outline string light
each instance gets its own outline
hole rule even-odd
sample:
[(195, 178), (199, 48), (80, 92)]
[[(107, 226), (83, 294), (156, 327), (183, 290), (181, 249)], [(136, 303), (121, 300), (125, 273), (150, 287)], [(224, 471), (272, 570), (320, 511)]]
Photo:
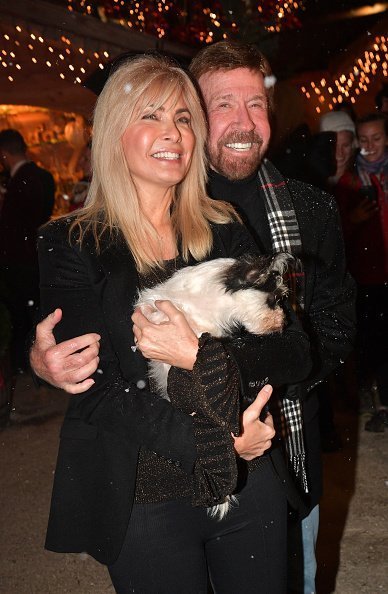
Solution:
[[(191, 42), (209, 44), (219, 39), (226, 39), (238, 35), (239, 27), (234, 18), (233, 11), (224, 11), (222, 3), (218, 0), (209, 1), (206, 8), (201, 4), (172, 0), (67, 0), (67, 8), (71, 11), (117, 23), (125, 27), (153, 34), (159, 38), (170, 38), (182, 42)], [(70, 34), (53, 30), (49, 33), (32, 24), (20, 22), (13, 26), (0, 23), (0, 50), (4, 56), (1, 60), (5, 81), (13, 82), (20, 80), (23, 61), (27, 52), (31, 64), (57, 72), (59, 78), (79, 84), (97, 68), (104, 70), (106, 63), (111, 57), (108, 51), (102, 48), (87, 50), (79, 38), (72, 39)], [(304, 8), (304, 0), (274, 0), (268, 3), (253, 2), (250, 18), (268, 30), (278, 31), (282, 28), (288, 28), (300, 25), (296, 13)]]
[[(107, 49), (102, 52), (88, 51), (79, 46), (79, 40), (74, 44), (69, 37), (62, 35), (55, 38), (55, 34), (49, 37), (42, 33), (38, 34), (32, 30), (33, 26), (21, 23), (14, 26), (10, 32), (10, 26), (0, 24), (0, 53), (3, 57), (1, 61), (3, 67), (7, 69), (6, 79), (10, 82), (15, 82), (20, 77), (22, 68), (20, 64), (25, 56), (26, 49), (30, 51), (30, 57), (32, 64), (37, 65), (41, 68), (56, 69), (61, 65), (61, 71), (57, 73), (62, 80), (68, 79), (80, 85), (85, 75), (92, 73), (97, 66), (101, 69), (105, 68), (105, 62), (111, 57)], [(70, 72), (66, 77), (63, 71), (66, 66)], [(39, 42), (38, 46), (34, 45), (31, 41)], [(70, 78), (73, 72), (73, 79)]]
[[(330, 82), (323, 78), (319, 81), (311, 81), (310, 84), (315, 93), (311, 94), (306, 91), (306, 86), (301, 86), (300, 90), (309, 101), (323, 103), (322, 99), (334, 102), (334, 104), (349, 100), (353, 105), (360, 96), (360, 90), (367, 92), (370, 85), (373, 81), (373, 78), (382, 72), (383, 77), (387, 77), (387, 53), (386, 38), (382, 36), (376, 36), (371, 42), (372, 51), (368, 48), (363, 52), (362, 57), (355, 58), (347, 73), (342, 73), (336, 78)], [(337, 92), (337, 97), (333, 96), (333, 85)], [(316, 112), (318, 113), (319, 105), (316, 105)]]

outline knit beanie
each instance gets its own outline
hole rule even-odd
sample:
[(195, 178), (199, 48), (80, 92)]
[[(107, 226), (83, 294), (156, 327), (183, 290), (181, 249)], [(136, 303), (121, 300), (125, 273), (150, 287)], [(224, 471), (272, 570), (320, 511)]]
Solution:
[(355, 125), (354, 123), (348, 114), (342, 111), (334, 111), (324, 114), (320, 119), (320, 132), (334, 132), (347, 131), (352, 132), (355, 136), (356, 132)]

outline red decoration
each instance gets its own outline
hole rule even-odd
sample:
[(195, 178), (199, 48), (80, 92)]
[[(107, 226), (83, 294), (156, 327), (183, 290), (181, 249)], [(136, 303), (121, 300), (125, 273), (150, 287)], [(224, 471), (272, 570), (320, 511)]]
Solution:
[[(67, 0), (68, 9), (86, 14), (114, 21), (126, 26), (152, 35), (161, 39), (167, 39), (192, 45), (209, 43), (222, 39), (236, 37), (239, 31), (239, 27), (232, 10), (225, 10), (221, 0), (205, 0), (207, 2), (184, 0), (98, 0), (93, 2), (89, 0)], [(246, 0), (228, 1), (228, 6), (235, 6), (240, 21), (248, 21), (270, 32), (274, 32), (285, 28), (300, 27), (300, 22), (296, 14), (297, 10), (303, 7), (303, 0), (266, 0), (262, 2)]]

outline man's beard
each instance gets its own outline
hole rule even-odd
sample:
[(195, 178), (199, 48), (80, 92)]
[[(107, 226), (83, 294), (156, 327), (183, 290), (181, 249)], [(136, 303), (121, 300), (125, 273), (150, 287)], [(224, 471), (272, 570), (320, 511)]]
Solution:
[[(231, 180), (240, 180), (248, 177), (256, 172), (260, 164), (263, 154), (262, 148), (263, 146), (263, 140), (256, 132), (242, 132), (237, 131), (220, 138), (214, 151), (209, 145), (208, 147), (209, 159), (212, 167), (219, 173)], [(239, 156), (235, 159), (233, 154), (228, 154), (225, 150), (225, 145), (232, 143), (253, 143), (253, 147), (245, 157)]]

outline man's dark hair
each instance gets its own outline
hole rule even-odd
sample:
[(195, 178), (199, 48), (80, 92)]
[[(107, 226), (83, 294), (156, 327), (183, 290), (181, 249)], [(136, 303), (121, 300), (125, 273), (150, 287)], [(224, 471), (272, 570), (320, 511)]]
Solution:
[[(246, 68), (254, 72), (261, 73), (264, 78), (272, 75), (271, 68), (266, 58), (255, 45), (237, 41), (221, 41), (208, 46), (199, 51), (190, 64), (190, 71), (197, 80), (203, 75), (208, 72), (225, 71), (230, 71), (239, 68)], [(266, 90), (269, 106), (272, 110), (273, 104), (274, 85), (270, 85)]]
[(27, 151), (27, 146), (22, 135), (18, 131), (10, 128), (0, 131), (0, 148), (1, 148), (7, 151), (12, 155), (23, 154)]
[(388, 119), (386, 115), (380, 112), (373, 112), (371, 113), (366, 115), (358, 119), (356, 123), (357, 135), (358, 133), (358, 126), (362, 124), (365, 124), (375, 122), (382, 122), (384, 127), (385, 133), (387, 136), (388, 134)]

